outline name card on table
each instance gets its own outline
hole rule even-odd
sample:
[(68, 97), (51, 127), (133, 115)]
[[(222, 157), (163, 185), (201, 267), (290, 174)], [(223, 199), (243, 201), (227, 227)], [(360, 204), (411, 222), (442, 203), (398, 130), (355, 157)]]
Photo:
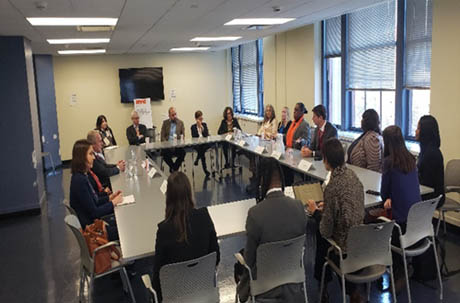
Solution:
[(298, 166), (298, 168), (304, 171), (308, 171), (311, 168), (312, 164), (311, 162), (305, 160), (301, 160)]
[(166, 193), (167, 189), (167, 180), (164, 180), (161, 186), (160, 187), (160, 191), (164, 194)]
[(150, 178), (153, 178), (157, 172), (157, 171), (156, 169), (152, 167), (149, 172), (148, 175)]
[(271, 155), (271, 157), (273, 157), (278, 160), (281, 158), (282, 154), (280, 151), (273, 151)]
[(264, 146), (257, 146), (255, 149), (255, 153), (259, 154), (263, 154), (266, 150)]
[(244, 140), (240, 140), (239, 142), (238, 140), (238, 145), (242, 147), (246, 145), (246, 142)]
[(228, 134), (225, 138), (226, 141), (231, 141), (233, 136), (231, 135), (233, 134)]

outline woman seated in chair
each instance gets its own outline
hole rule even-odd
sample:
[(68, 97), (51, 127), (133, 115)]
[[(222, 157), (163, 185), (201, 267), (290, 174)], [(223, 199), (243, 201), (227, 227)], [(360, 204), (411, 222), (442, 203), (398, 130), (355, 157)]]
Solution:
[[(403, 234), (405, 233), (408, 214), (413, 204), (421, 201), (420, 187), (419, 182), (415, 157), (407, 150), (401, 130), (398, 126), (389, 126), (383, 131), (384, 149), (384, 154), (383, 171), (381, 181), (381, 196), (384, 203), (384, 207), (387, 211), (386, 217), (394, 219), (401, 228)], [(395, 282), (395, 286), (397, 294), (404, 286), (404, 267), (402, 258), (398, 253), (393, 253), (393, 263)], [(392, 237), (392, 244), (396, 246), (400, 246), (399, 233), (398, 229), (394, 227)]]
[[(238, 120), (234, 117), (233, 109), (230, 107), (225, 107), (223, 114), (223, 120), (222, 120), (218, 130), (218, 135), (229, 134), (233, 134), (234, 128), (241, 130)], [(225, 142), (223, 144), (223, 152), (225, 159), (225, 168), (229, 168), (230, 166), (228, 157), (229, 143)], [(234, 166), (234, 162), (236, 149), (233, 145), (231, 148), (232, 153), (231, 158), (232, 163), (232, 167)]]
[[(199, 110), (195, 112), (195, 116), (196, 124), (191, 125), (191, 134), (193, 138), (209, 137), (209, 131), (206, 123), (203, 122), (203, 112)], [(207, 145), (202, 145), (196, 147), (197, 153), (197, 157), (194, 163), (197, 167), (199, 160), (201, 160), (204, 173), (208, 178), (210, 174), (207, 168), (206, 159), (205, 155), (206, 151), (210, 147)]]
[(107, 118), (103, 115), (101, 115), (97, 117), (96, 127), (95, 130), (99, 131), (100, 134), (103, 142), (103, 148), (117, 145), (113, 132), (109, 126), (108, 127)]
[[(93, 148), (90, 142), (86, 140), (79, 140), (74, 143), (72, 154), (71, 171), (72, 175), (70, 189), (70, 205), (76, 212), (83, 230), (88, 225), (93, 223), (94, 219), (100, 219), (105, 216), (113, 214), (114, 210), (114, 206), (122, 202), (123, 198), (121, 191), (117, 191), (115, 194), (107, 195), (98, 195), (92, 186), (88, 178), (89, 171), (92, 167), (95, 158)], [(117, 240), (118, 236), (114, 220), (109, 220), (107, 229), (109, 240)]]
[(423, 195), (421, 199), (426, 200), (435, 198), (441, 195), (442, 197), (437, 206), (439, 208), (444, 204), (445, 200), (444, 175), (444, 165), (443, 156), (440, 147), (440, 137), (438, 124), (435, 118), (430, 115), (425, 115), (420, 118), (416, 131), (416, 139), (420, 144), (420, 151), (417, 162), (418, 175), (420, 184), (430, 187), (434, 189), (433, 193)]
[(153, 287), (157, 293), (161, 302), (161, 292), (159, 276), (160, 268), (165, 265), (190, 260), (204, 256), (212, 252), (217, 252), (217, 266), (220, 260), (220, 252), (215, 229), (207, 208), (196, 209), (192, 196), (192, 192), (190, 183), (186, 175), (181, 172), (174, 172), (169, 176), (167, 185), (166, 198), (166, 209), (165, 220), (159, 223), (156, 237), (154, 266), (153, 271)]
[[(319, 232), (317, 235), (317, 248), (315, 266), (315, 278), (321, 282), (322, 269), (328, 249), (330, 245), (325, 239), (331, 239), (335, 241), (345, 254), (347, 250), (347, 237), (350, 228), (362, 224), (364, 219), (364, 190), (363, 185), (354, 172), (346, 167), (343, 147), (341, 143), (338, 139), (333, 138), (326, 141), (323, 146), (322, 150), (323, 160), (326, 169), (331, 172), (330, 180), (324, 190), (324, 202), (317, 205), (317, 201), (308, 200), (308, 210), (319, 225)], [(362, 302), (362, 298), (356, 285), (347, 282), (346, 290), (350, 297), (350, 302)], [(339, 255), (332, 254), (330, 257), (337, 263), (339, 262)], [(326, 291), (320, 301), (327, 302), (328, 300)], [(331, 280), (330, 272), (327, 273), (325, 283)]]

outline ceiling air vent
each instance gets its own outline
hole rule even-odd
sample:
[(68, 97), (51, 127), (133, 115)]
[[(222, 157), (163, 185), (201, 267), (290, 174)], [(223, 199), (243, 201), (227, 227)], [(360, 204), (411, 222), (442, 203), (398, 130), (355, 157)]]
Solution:
[(247, 30), (263, 30), (271, 28), (274, 25), (257, 25), (253, 24), (255, 25), (250, 25), (242, 29)]

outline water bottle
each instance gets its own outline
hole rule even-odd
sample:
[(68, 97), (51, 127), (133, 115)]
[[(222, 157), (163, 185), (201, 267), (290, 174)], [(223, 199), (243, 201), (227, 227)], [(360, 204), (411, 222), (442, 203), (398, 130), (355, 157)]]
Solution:
[(173, 134), (173, 143), (176, 144), (177, 144), (177, 134)]

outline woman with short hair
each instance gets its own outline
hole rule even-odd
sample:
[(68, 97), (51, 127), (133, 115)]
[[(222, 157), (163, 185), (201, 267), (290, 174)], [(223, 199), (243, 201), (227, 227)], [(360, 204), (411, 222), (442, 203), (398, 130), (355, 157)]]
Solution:
[(167, 182), (165, 219), (158, 224), (158, 228), (156, 236), (155, 255), (153, 273), (153, 286), (159, 296), (161, 302), (161, 292), (159, 272), (162, 266), (168, 264), (181, 262), (201, 257), (213, 252), (217, 252), (216, 268), (220, 260), (220, 252), (214, 225), (207, 208), (196, 209), (192, 194), (191, 186), (187, 177), (184, 173), (176, 171), (169, 176)]

